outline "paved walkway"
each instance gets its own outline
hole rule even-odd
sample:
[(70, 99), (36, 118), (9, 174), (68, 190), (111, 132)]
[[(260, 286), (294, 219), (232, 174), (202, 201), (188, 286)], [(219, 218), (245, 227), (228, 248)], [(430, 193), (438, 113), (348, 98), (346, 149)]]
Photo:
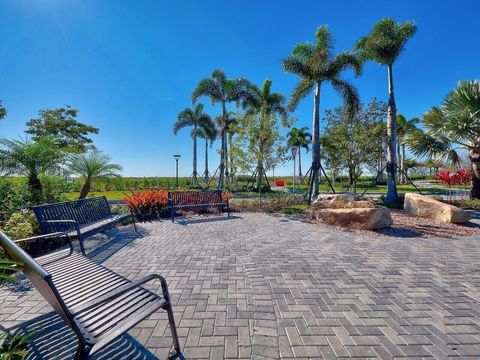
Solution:
[[(336, 232), (290, 219), (259, 214), (242, 214), (229, 220), (216, 217), (196, 218), (173, 224), (169, 220), (142, 224), (143, 238), (136, 238), (129, 227), (113, 231), (109, 239), (100, 236), (88, 242), (90, 249), (102, 245), (91, 257), (132, 279), (154, 272), (163, 273), (169, 282), (185, 358), (228, 358), (322, 358), (441, 359), (449, 357), (478, 359), (480, 355), (480, 238), (444, 239), (389, 238), (366, 237), (346, 232)], [(12, 331), (19, 327), (28, 330), (36, 329), (35, 352), (28, 358), (68, 358), (75, 347), (75, 340), (37, 293), (25, 284), (15, 292), (0, 292), (0, 323)], [(165, 358), (171, 342), (165, 314), (159, 312), (139, 325), (96, 358)]]

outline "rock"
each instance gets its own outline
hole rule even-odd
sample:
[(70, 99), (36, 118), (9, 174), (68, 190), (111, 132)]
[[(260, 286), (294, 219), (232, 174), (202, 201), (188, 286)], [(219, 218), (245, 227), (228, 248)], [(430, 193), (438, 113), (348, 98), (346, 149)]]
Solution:
[(418, 194), (419, 193), (405, 193), (404, 210), (408, 214), (421, 217), (434, 219), (446, 223), (463, 223), (468, 221), (472, 218), (468, 213), (459, 208), (436, 200), (430, 197)]
[(360, 229), (371, 230), (390, 227), (393, 223), (389, 210), (383, 207), (377, 207), (375, 208), (360, 208), (338, 209), (320, 209), (315, 212), (316, 219), (329, 225)]
[(355, 201), (360, 199), (360, 197), (358, 194), (354, 193), (343, 193), (339, 194), (322, 194), (318, 195), (316, 200), (313, 202), (331, 200), (338, 197), (347, 198), (348, 198), (349, 201)]

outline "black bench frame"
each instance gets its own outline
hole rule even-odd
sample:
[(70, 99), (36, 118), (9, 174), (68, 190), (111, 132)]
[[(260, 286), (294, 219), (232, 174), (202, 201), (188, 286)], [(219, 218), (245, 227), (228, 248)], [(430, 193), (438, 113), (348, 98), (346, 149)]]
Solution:
[[(5, 234), (0, 231), (0, 244), (10, 258), (21, 266), (23, 272), (43, 297), (63, 319), (75, 333), (79, 341), (75, 359), (88, 359), (90, 355), (104, 347), (153, 313), (160, 308), (166, 310), (173, 339), (173, 348), (168, 357), (174, 359), (181, 356), (181, 351), (168, 289), (166, 281), (162, 276), (155, 274), (150, 274), (139, 280), (130, 281), (75, 251), (67, 233), (55, 233), (14, 241), (10, 240)], [(70, 247), (70, 251), (59, 251), (33, 260), (17, 243), (29, 241), (36, 241), (48, 238), (62, 236), (67, 237)], [(92, 277), (99, 274), (104, 277), (95, 283), (96, 287), (88, 286), (88, 279), (80, 278), (85, 285), (81, 288), (72, 288), (65, 279), (77, 279), (87, 273)], [(162, 288), (162, 297), (140, 286), (154, 280), (159, 280)], [(125, 322), (113, 325), (105, 320), (119, 316), (119, 312), (126, 311), (135, 306), (136, 314), (130, 311), (129, 315), (124, 315)], [(90, 328), (95, 323), (91, 318), (104, 322), (97, 326), (106, 326), (107, 330), (96, 336), (97, 328)], [(155, 301), (143, 304), (133, 296), (139, 292), (144, 296)], [(124, 294), (126, 300), (121, 306), (115, 304), (116, 300)], [(81, 264), (86, 264), (88, 269), (82, 273)], [(60, 289), (54, 284), (61, 278)], [(62, 296), (61, 292), (67, 293), (66, 301)], [(90, 297), (90, 301), (81, 301), (86, 297)], [(142, 305), (148, 309), (141, 311)], [(46, 265), (50, 272), (45, 269)]]
[(80, 244), (81, 251), (85, 256), (85, 250), (83, 240), (95, 234), (109, 229), (119, 223), (132, 220), (136, 232), (138, 232), (136, 226), (135, 219), (132, 213), (116, 215), (113, 215), (107, 200), (105, 196), (99, 197), (35, 206), (33, 210), (39, 223), (42, 234), (46, 234), (56, 232), (63, 232), (67, 233), (71, 236), (76, 236)]
[(230, 211), (228, 197), (224, 202), (222, 195), (222, 190), (211, 190), (207, 191), (184, 191), (168, 192), (168, 203), (171, 215), (171, 221), (174, 222), (175, 214), (176, 210), (191, 210), (201, 208), (205, 208), (214, 207), (218, 209), (220, 214), (222, 210), (226, 209), (228, 213), (228, 217), (230, 217)]

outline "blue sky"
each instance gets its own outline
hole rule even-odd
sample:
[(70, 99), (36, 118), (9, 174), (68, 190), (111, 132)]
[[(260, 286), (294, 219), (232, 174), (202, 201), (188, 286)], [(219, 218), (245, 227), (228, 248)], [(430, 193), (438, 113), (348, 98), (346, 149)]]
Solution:
[[(79, 120), (100, 128), (100, 134), (94, 137), (95, 144), (123, 166), (125, 176), (174, 176), (173, 153), (181, 153), (180, 175), (190, 175), (192, 146), (188, 129), (174, 137), (171, 128), (178, 112), (190, 105), (190, 94), (199, 80), (210, 75), (213, 69), (222, 68), (229, 77), (243, 76), (260, 85), (267, 78), (273, 80), (273, 90), (289, 95), (297, 80), (295, 76), (281, 72), (281, 61), (299, 41), (313, 40), (316, 28), (322, 24), (328, 24), (336, 39), (336, 51), (349, 50), (360, 36), (367, 34), (374, 23), (384, 17), (395, 17), (398, 21), (415, 20), (419, 30), (393, 69), (398, 110), (408, 117), (421, 115), (428, 107), (439, 103), (459, 80), (480, 78), (480, 57), (478, 17), (480, 2), (476, 0), (448, 1), (310, 1), (250, 0), (238, 1), (182, 0), (159, 1), (23, 0), (0, 0), (0, 99), (9, 112), (7, 118), (0, 122), (0, 137), (22, 137), (26, 121), (37, 115), (38, 110), (69, 105), (79, 110)], [(386, 69), (370, 62), (359, 79), (347, 72), (343, 77), (354, 81), (364, 102), (374, 96), (386, 101), (387, 89)], [(303, 101), (295, 114), (299, 117), (298, 126), (311, 126), (312, 100), (308, 98)], [(328, 86), (323, 88), (321, 107), (325, 109), (339, 104), (338, 96)], [(218, 165), (217, 142), (210, 151), (212, 167)], [(210, 107), (208, 99), (201, 99), (212, 116), (218, 115), (220, 107)], [(285, 175), (292, 173), (292, 165), (287, 163), (280, 172)], [(204, 150), (201, 143), (199, 151), (202, 155)]]

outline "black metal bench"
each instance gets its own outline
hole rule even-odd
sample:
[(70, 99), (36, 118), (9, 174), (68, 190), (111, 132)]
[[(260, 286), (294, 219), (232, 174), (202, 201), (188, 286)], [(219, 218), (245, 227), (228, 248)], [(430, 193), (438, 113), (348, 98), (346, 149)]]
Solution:
[(213, 207), (217, 208), (220, 212), (225, 209), (228, 211), (228, 217), (230, 217), (230, 211), (228, 198), (223, 198), (221, 190), (214, 190), (210, 191), (190, 191), (168, 192), (168, 204), (170, 209), (172, 222), (174, 222), (175, 210), (192, 210)]
[[(150, 274), (139, 280), (131, 281), (82, 255), (74, 250), (68, 234), (58, 233), (43, 235), (14, 242), (0, 231), (0, 244), (11, 259), (19, 264), (23, 272), (43, 297), (63, 319), (75, 333), (79, 341), (75, 359), (87, 359), (93, 354), (114, 340), (159, 309), (166, 310), (173, 339), (173, 348), (168, 357), (172, 359), (182, 356), (166, 281), (162, 276), (155, 274)], [(28, 241), (37, 241), (54, 236), (65, 236), (69, 239), (70, 249), (55, 252), (51, 254), (33, 259), (16, 243)], [(154, 280), (159, 280), (162, 288), (161, 296), (145, 288), (141, 285)]]
[(71, 236), (76, 236), (79, 241), (82, 253), (85, 255), (83, 240), (88, 237), (102, 231), (109, 229), (119, 223), (131, 220), (133, 221), (135, 231), (137, 231), (134, 217), (131, 213), (113, 215), (106, 197), (97, 197), (72, 201), (35, 206), (33, 210), (39, 223), (42, 234), (46, 234), (56, 232), (63, 232), (67, 233)]

